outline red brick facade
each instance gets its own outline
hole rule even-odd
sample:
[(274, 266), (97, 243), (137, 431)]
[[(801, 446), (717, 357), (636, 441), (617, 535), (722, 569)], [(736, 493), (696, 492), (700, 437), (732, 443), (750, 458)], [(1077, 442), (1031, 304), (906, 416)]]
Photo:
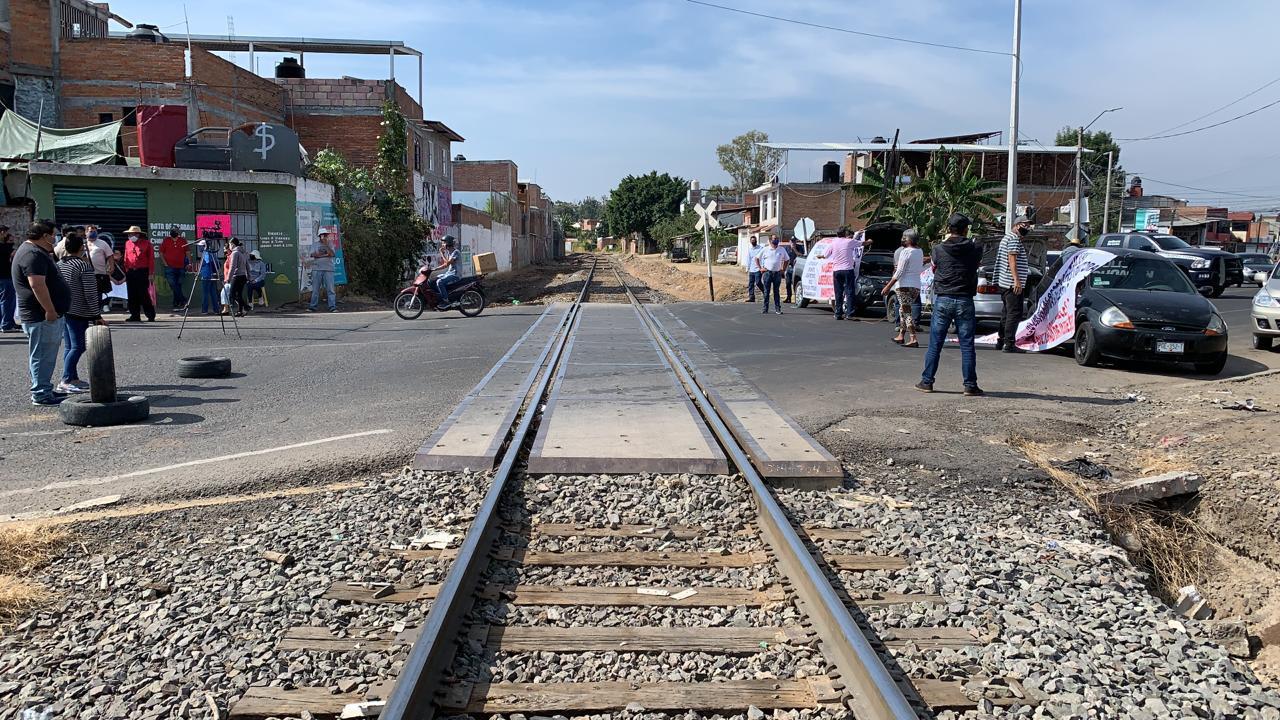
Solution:
[(454, 191), (459, 192), (475, 191), (508, 193), (515, 198), (518, 188), (518, 168), (514, 162), (507, 160), (497, 161), (458, 161), (453, 163), (454, 181)]
[(29, 72), (35, 70), (51, 71), (53, 67), (53, 48), (51, 34), (51, 5), (58, 0), (10, 0), (10, 28), (19, 30), (10, 37), (11, 59), (15, 72)]

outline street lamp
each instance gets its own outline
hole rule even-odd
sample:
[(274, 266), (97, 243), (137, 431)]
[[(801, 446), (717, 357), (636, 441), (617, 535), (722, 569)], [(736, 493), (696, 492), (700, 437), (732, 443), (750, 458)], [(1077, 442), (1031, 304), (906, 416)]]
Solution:
[[(1082, 227), (1082, 166), (1083, 134), (1105, 114), (1123, 109), (1121, 106), (1101, 111), (1087, 125), (1078, 128), (1078, 139), (1076, 157), (1075, 198), (1075, 218), (1074, 229), (1076, 238), (1084, 242)], [(1108, 182), (1107, 192), (1109, 198), (1110, 188), (1110, 176)]]

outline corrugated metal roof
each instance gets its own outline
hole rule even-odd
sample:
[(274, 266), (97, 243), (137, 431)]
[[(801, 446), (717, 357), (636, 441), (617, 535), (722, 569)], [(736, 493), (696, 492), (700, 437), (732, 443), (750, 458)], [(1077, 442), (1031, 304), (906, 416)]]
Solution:
[[(172, 43), (182, 44), (190, 40), (191, 45), (215, 52), (247, 52), (251, 50), (263, 52), (296, 52), (303, 51), (321, 53), (350, 54), (366, 54), (422, 56), (422, 52), (405, 45), (404, 41), (392, 40), (332, 39), (320, 38), (251, 36), (165, 34)], [(111, 32), (110, 37), (119, 39), (129, 37), (127, 32)]]
[[(878, 152), (889, 152), (895, 148), (889, 143), (780, 143), (770, 142), (759, 144), (764, 147), (779, 150), (811, 151)], [(943, 150), (962, 152), (982, 152), (995, 154), (1008, 153), (1008, 147), (1000, 145), (921, 143), (901, 143), (896, 148), (900, 152), (922, 152), (927, 153)], [(1076, 153), (1076, 148), (1069, 146), (1039, 146), (1019, 145), (1018, 153), (1063, 155)], [(1082, 152), (1089, 153), (1094, 152), (1086, 148)]]

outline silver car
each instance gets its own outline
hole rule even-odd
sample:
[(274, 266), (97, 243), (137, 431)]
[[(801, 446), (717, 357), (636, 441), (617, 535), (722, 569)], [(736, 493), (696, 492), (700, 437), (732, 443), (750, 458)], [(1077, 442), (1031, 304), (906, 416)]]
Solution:
[[(974, 300), (977, 321), (999, 321), (1003, 313), (1003, 301), (995, 275), (998, 247), (1004, 235), (985, 235), (975, 239), (982, 248), (983, 255), (979, 270), (978, 288)], [(1028, 251), (1029, 275), (1024, 292), (1024, 317), (1029, 316), (1034, 309), (1038, 300), (1037, 288), (1047, 268), (1047, 238), (1034, 232), (1021, 240)]]
[(1276, 338), (1280, 337), (1280, 275), (1274, 267), (1271, 273), (1254, 296), (1251, 308), (1251, 317), (1254, 349), (1262, 350), (1271, 349)]

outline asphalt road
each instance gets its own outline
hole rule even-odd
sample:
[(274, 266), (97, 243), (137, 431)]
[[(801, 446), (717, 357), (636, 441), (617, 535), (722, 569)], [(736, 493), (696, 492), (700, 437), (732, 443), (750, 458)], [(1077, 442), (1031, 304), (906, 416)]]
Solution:
[[(810, 430), (856, 411), (881, 409), (904, 404), (904, 392), (912, 405), (925, 400), (911, 387), (920, 380), (928, 329), (920, 335), (921, 349), (904, 349), (889, 341), (895, 329), (884, 321), (836, 322), (827, 308), (815, 306), (802, 310), (784, 306), (784, 315), (761, 315), (758, 304), (685, 303), (674, 306), (674, 312), (728, 362), (740, 370)], [(1013, 355), (978, 348), (978, 383), (994, 397), (1009, 399), (1021, 398), (1096, 405), (1105, 396), (1101, 389), (1140, 391), (1143, 386), (1159, 383), (1208, 381), (1213, 378), (1195, 374), (1188, 366), (1120, 365), (1087, 368), (1077, 365), (1069, 352)], [(1250, 304), (1256, 288), (1233, 288), (1215, 302), (1229, 327), (1230, 359), (1221, 377), (1246, 374), (1280, 366), (1280, 353), (1252, 350), (1248, 329)], [(959, 350), (954, 344), (944, 351), (932, 399), (937, 403), (962, 390)]]
[[(240, 320), (241, 337), (221, 331), (217, 318), (194, 318), (178, 341), (178, 319), (162, 315), (155, 324), (111, 324), (118, 378), (122, 391), (150, 396), (153, 416), (144, 424), (93, 429), (62, 425), (55, 409), (30, 407), (25, 335), (0, 335), (0, 442), (0, 516), (47, 510), (113, 493), (130, 500), (152, 500), (169, 495), (200, 494), (276, 480), (293, 484), (344, 480), (354, 471), (401, 465), (542, 311), (541, 307), (492, 309), (471, 320), (454, 313), (428, 314), (415, 321), (402, 321), (390, 312), (250, 316)], [(222, 354), (233, 361), (232, 378), (194, 381), (176, 376), (176, 360), (184, 356)]]

